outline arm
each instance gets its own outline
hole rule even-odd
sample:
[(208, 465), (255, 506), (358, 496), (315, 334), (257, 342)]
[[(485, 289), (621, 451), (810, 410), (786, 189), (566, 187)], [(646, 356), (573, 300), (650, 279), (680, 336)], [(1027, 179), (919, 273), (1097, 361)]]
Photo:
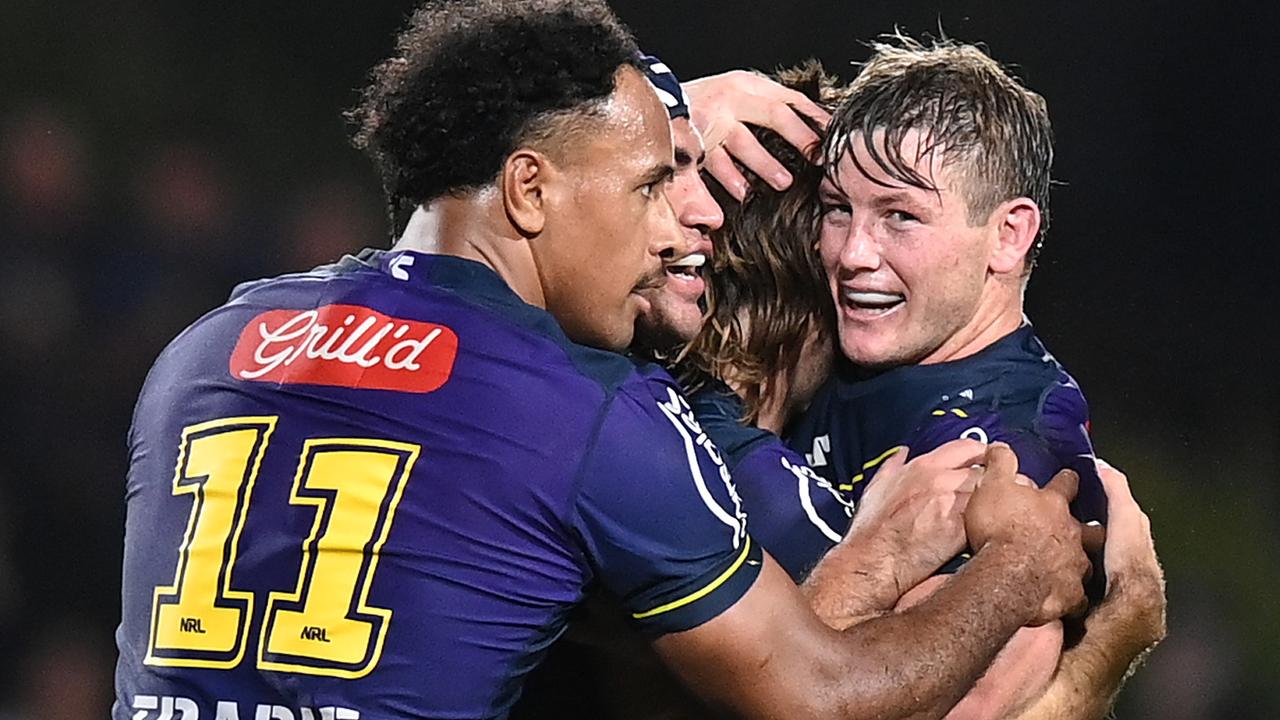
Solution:
[(1137, 504), (1122, 473), (1099, 460), (1099, 471), (1108, 499), (1109, 522), (1105, 552), (1108, 588), (1106, 597), (1085, 621), (1085, 634), (1080, 643), (1065, 652), (1053, 682), (1042, 697), (1018, 716), (1019, 720), (1093, 720), (1106, 715), (1124, 681), (1138, 668), (1148, 653), (1166, 634), (1164, 578), (1154, 548), (1149, 519)]
[[(983, 539), (973, 560), (944, 588), (915, 608), (859, 623), (842, 632), (827, 627), (807, 608), (805, 598), (766, 555), (760, 577), (746, 594), (728, 610), (692, 629), (665, 635), (655, 642), (656, 649), (690, 687), (713, 704), (749, 717), (940, 718), (987, 667), (998, 650), (1019, 626), (1047, 622), (1084, 601), (1080, 580), (1087, 565), (1079, 540), (1079, 528), (1066, 512), (1067, 492), (1053, 486), (1044, 492), (1018, 484), (1013, 478), (1016, 464), (1006, 446), (992, 446), (982, 482), (970, 503), (984, 510), (965, 521), (970, 535)], [(822, 563), (841, 562), (850, 546), (842, 542)], [(860, 584), (861, 577), (845, 575), (846, 588)], [(839, 573), (829, 573), (827, 583), (838, 583)]]
[[(843, 541), (812, 572), (802, 588), (813, 609), (826, 624), (840, 631), (863, 621), (892, 611), (904, 593), (924, 580), (964, 548), (966, 539), (962, 514), (978, 476), (969, 467), (981, 461), (985, 447), (972, 440), (956, 440), (907, 462), (905, 448), (886, 460), (860, 500), (854, 519)], [(860, 582), (849, 588), (848, 577), (857, 577)]]
[(744, 199), (748, 185), (747, 180), (734, 164), (735, 158), (779, 191), (790, 186), (793, 178), (783, 165), (765, 150), (748, 127), (747, 123), (773, 130), (801, 151), (807, 153), (817, 148), (819, 137), (797, 113), (801, 113), (824, 126), (830, 119), (829, 114), (802, 93), (787, 88), (757, 73), (738, 70), (691, 81), (682, 85), (689, 99), (692, 121), (703, 137), (707, 152), (704, 168), (737, 200)]

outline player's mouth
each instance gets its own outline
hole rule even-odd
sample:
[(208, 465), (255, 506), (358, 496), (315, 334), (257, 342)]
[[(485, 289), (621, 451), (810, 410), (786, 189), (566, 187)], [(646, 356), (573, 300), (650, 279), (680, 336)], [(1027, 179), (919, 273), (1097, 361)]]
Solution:
[(648, 293), (665, 288), (669, 283), (669, 276), (663, 267), (642, 277), (633, 287), (629, 294), (629, 298), (634, 301), (640, 315), (648, 313), (651, 309), (652, 304)]
[(697, 301), (702, 295), (705, 290), (705, 282), (702, 276), (703, 269), (707, 261), (707, 257), (705, 253), (695, 252), (664, 265), (667, 281), (667, 287), (687, 301)]
[(863, 320), (872, 320), (888, 315), (905, 304), (905, 295), (900, 293), (840, 287), (840, 302), (842, 314), (852, 319)]

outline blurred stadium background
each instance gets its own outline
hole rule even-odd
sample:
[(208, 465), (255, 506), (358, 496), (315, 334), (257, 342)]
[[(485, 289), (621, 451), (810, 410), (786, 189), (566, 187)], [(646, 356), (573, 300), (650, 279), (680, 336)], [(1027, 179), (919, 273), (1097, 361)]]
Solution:
[[(123, 517), (124, 440), (134, 397), (149, 364), (165, 342), (244, 279), (305, 268), (388, 239), (374, 176), (347, 142), (341, 110), (351, 105), (369, 67), (387, 52), (412, 0), (193, 3), (152, 0), (2, 1), (0, 11), (0, 555), (0, 718), (105, 718), (110, 701)], [(1090, 394), (1099, 452), (1129, 473), (1151, 516), (1169, 579), (1171, 635), (1125, 694), (1118, 716), (1127, 720), (1280, 717), (1280, 389), (1273, 363), (1280, 345), (1276, 228), (1280, 46), (1274, 40), (1274, 10), (1203, 2), (1137, 6), (1125, 3), (909, 2), (616, 2), (615, 7), (644, 43), (686, 78), (734, 67), (770, 68), (816, 56), (847, 79), (866, 39), (894, 28), (982, 42), (1048, 99), (1059, 142), (1052, 232), (1028, 302), (1041, 334)]]

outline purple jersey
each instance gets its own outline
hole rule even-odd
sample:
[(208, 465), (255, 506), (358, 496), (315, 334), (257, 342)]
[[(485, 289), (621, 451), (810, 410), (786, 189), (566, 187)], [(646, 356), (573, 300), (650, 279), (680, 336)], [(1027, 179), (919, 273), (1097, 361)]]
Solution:
[(549, 314), (522, 302), (491, 270), (468, 260), (406, 252), (367, 252), (329, 267), (240, 286), (229, 301), (185, 330), (158, 358), (142, 390), (130, 435), (122, 624), (118, 632), (115, 720), (250, 720), (505, 717), (526, 675), (564, 628), (567, 615), (593, 583), (619, 598), (636, 627), (651, 635), (694, 628), (734, 604), (756, 578), (760, 560), (728, 471), (665, 371), (570, 343)]
[(790, 448), (771, 432), (744, 424), (745, 408), (741, 399), (727, 386), (719, 382), (711, 382), (689, 396), (699, 422), (724, 455), (752, 522), (752, 535), (773, 558), (798, 582), (802, 581), (822, 556), (842, 539), (849, 526), (855, 505), (825, 479), (816, 474), (801, 455)]
[(856, 501), (883, 461), (905, 446), (914, 457), (952, 440), (967, 437), (986, 442), (1008, 442), (1019, 458), (1019, 471), (1044, 486), (1059, 469), (1069, 466), (1080, 474), (1079, 491), (1071, 509), (1081, 521), (1105, 521), (1106, 499), (1097, 474), (1088, 428), (1088, 406), (1078, 385), (1045, 348), (1029, 323), (973, 356), (947, 363), (898, 367), (867, 379), (855, 379), (844, 369), (825, 385), (799, 422), (789, 431), (788, 444), (805, 455), (813, 469)]

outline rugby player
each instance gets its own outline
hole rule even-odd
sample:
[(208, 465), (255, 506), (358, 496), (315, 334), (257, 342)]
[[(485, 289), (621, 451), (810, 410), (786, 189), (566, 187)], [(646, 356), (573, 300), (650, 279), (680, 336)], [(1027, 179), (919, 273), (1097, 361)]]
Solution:
[[(736, 176), (717, 176), (718, 200), (700, 173), (708, 156), (685, 87), (693, 87), (697, 105), (715, 103), (715, 112), (697, 113), (751, 133), (752, 144), (737, 143), (733, 155), (766, 158), (783, 168), (769, 182), (744, 162), (733, 166), (736, 175), (760, 186), (746, 197), (758, 217), (761, 197), (776, 196), (782, 181), (801, 183), (786, 194), (816, 222), (817, 213), (808, 200), (820, 175), (799, 148), (816, 148), (825, 111), (813, 102), (818, 93), (795, 90), (803, 83), (784, 75), (785, 86), (758, 74), (737, 71), (694, 81), (684, 87), (665, 64), (653, 56), (645, 57), (646, 74), (667, 107), (672, 126), (675, 170), (667, 195), (685, 238), (684, 247), (663, 260), (668, 283), (642, 291), (650, 305), (638, 320), (632, 356), (670, 363), (703, 327), (704, 268), (711, 253), (711, 236), (723, 223), (725, 206), (733, 216), (742, 216), (731, 190)], [(627, 630), (624, 613), (606, 598), (597, 596), (574, 614), (569, 631), (532, 675), (524, 697), (512, 712), (515, 718), (630, 718), (696, 716), (701, 709), (661, 666), (641, 635)], [(752, 515), (753, 535), (797, 582), (805, 576), (794, 571), (793, 561), (800, 557), (807, 571), (848, 529), (853, 506), (825, 482), (804, 468), (804, 460), (773, 435), (741, 424), (740, 405), (707, 401), (716, 393), (700, 393), (690, 398), (698, 425), (714, 440), (727, 466), (733, 469), (744, 457), (754, 473), (767, 466), (774, 490), (767, 503), (755, 496)], [(878, 504), (897, 510), (891, 519), (863, 512), (857, 540), (862, 567), (844, 569), (862, 576), (853, 591), (861, 598), (889, 598), (883, 606), (867, 607), (863, 614), (892, 607), (902, 584), (914, 585), (963, 545), (963, 528), (954, 484), (919, 487), (908, 503), (897, 485), (898, 498)], [(739, 263), (733, 272), (720, 271), (709, 278), (715, 287), (761, 280)], [(927, 501), (957, 508), (933, 526), (918, 519), (929, 515)], [(789, 133), (790, 140), (774, 130), (752, 132), (744, 117), (758, 119)], [(819, 279), (804, 284), (811, 289), (815, 307), (829, 306)], [(791, 523), (799, 512), (812, 512), (813, 524), (806, 529)], [(817, 384), (782, 394), (794, 399), (811, 397)], [(762, 112), (755, 104), (764, 97), (783, 113)], [(858, 605), (855, 596), (841, 598), (844, 608)], [(825, 369), (810, 367), (812, 377), (825, 379)], [(756, 162), (762, 173), (771, 171), (768, 163)], [(823, 358), (823, 353), (808, 351), (805, 358)], [(890, 548), (884, 544), (889, 537), (900, 541)], [(806, 121), (790, 107), (802, 108)], [(822, 272), (814, 260), (814, 279)], [(690, 379), (701, 386), (704, 376)]]
[[(668, 332), (692, 341), (681, 359), (681, 377), (702, 427), (715, 441), (733, 472), (753, 523), (753, 535), (797, 578), (840, 539), (841, 511), (849, 506), (833, 494), (827, 481), (816, 483), (804, 460), (780, 445), (775, 435), (813, 396), (813, 378), (825, 378), (829, 364), (831, 306), (821, 265), (811, 247), (817, 236), (816, 187), (822, 174), (773, 132), (755, 129), (764, 148), (789, 168), (798, 185), (780, 193), (748, 171), (749, 188), (742, 204), (720, 196), (728, 222), (715, 234), (716, 255), (708, 281), (708, 319), (705, 325), (677, 322), (693, 315), (670, 310), (684, 295), (662, 288), (649, 293), (672, 295), (665, 304)], [(1144, 516), (1133, 502), (1123, 476), (1108, 469), (1112, 487), (1108, 487), (1109, 505), (1123, 515), (1127, 523), (1108, 546), (1108, 576), (1114, 580), (1102, 608), (1089, 617), (1086, 641), (1070, 651), (1057, 669), (1051, 690), (1027, 710), (1027, 717), (1096, 717), (1104, 711), (1131, 661), (1163, 634), (1163, 585)], [(996, 668), (954, 712), (955, 717), (1005, 716), (1010, 710), (993, 700), (992, 680), (1017, 686), (1025, 677), (1006, 660), (1006, 668)], [(817, 65), (781, 73), (782, 83), (828, 102), (838, 97), (836, 88)], [(883, 611), (898, 602), (899, 591), (878, 594), (870, 576), (862, 589), (866, 609)], [(865, 521), (876, 490), (884, 493), (884, 483), (873, 484), (858, 518)]]
[[(1010, 451), (957, 441), (941, 453), (897, 467), (903, 475), (969, 474), (972, 463), (986, 461), (965, 525), (976, 555), (952, 581), (915, 609), (836, 633), (805, 603), (803, 595), (750, 536), (731, 479), (667, 373), (620, 356), (646, 303), (637, 291), (665, 280), (659, 258), (682, 242), (665, 191), (674, 170), (669, 118), (641, 73), (634, 41), (603, 4), (586, 0), (429, 2), (418, 9), (356, 111), (358, 138), (380, 168), (390, 207), (415, 214), (391, 252), (368, 251), (314, 271), (247, 283), (163, 350), (141, 391), (132, 428), (115, 718), (502, 718), (588, 583), (597, 582), (617, 597), (676, 673), (713, 704), (752, 717), (938, 717), (951, 705), (1019, 626), (1056, 619), (1083, 603), (1080, 527), (1065, 511), (1076, 476), (1066, 472), (1041, 492), (1018, 483)], [(839, 571), (854, 550), (842, 543), (822, 562), (833, 582), (857, 582)]]
[[(790, 441), (818, 473), (857, 500), (882, 461), (904, 446), (920, 453), (958, 436), (1009, 443), (1018, 455), (1020, 471), (1042, 484), (1062, 466), (1076, 469), (1082, 482), (1072, 510), (1080, 520), (1105, 522), (1106, 500), (1088, 436), (1088, 409), (1080, 389), (1037, 338), (1023, 313), (1023, 292), (1047, 230), (1052, 138), (1044, 100), (1023, 87), (976, 47), (947, 42), (926, 47), (902, 37), (898, 45), (878, 44), (835, 114), (824, 148), (827, 176), (819, 191), (823, 212), (818, 247), (835, 309), (838, 344), (844, 361), (790, 433)], [(1021, 633), (991, 671), (991, 677), (1016, 677), (1016, 682), (983, 682), (970, 697), (974, 705), (1000, 716), (1026, 704), (1054, 674), (1062, 630), (1051, 624)], [(940, 577), (907, 595), (905, 605), (946, 580)]]

